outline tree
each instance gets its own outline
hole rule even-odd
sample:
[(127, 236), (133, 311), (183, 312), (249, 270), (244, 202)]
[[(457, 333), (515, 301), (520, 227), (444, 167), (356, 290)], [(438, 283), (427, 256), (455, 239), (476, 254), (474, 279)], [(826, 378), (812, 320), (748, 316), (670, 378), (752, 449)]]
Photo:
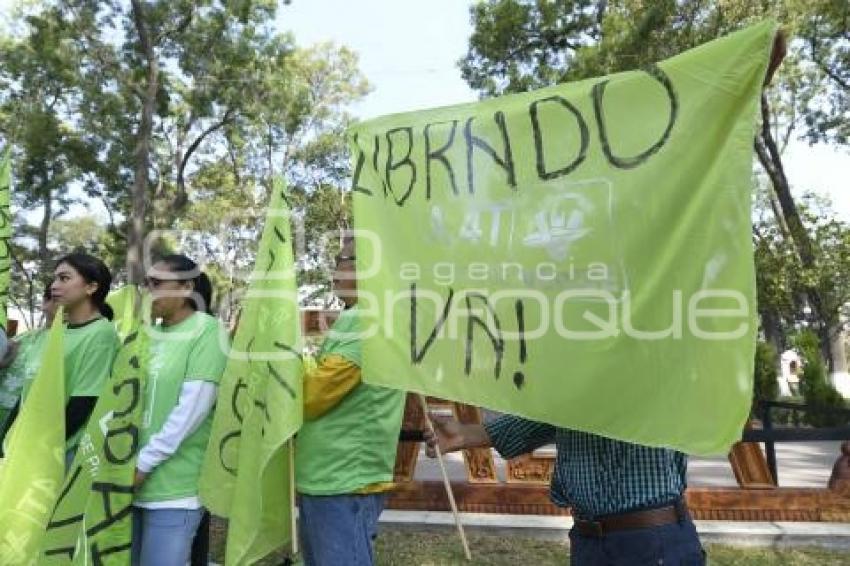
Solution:
[[(784, 338), (801, 324), (811, 325), (816, 329), (829, 328), (829, 339), (836, 339), (843, 320), (847, 320), (850, 301), (850, 225), (837, 219), (829, 204), (812, 194), (805, 194), (800, 201), (800, 214), (808, 236), (813, 245), (815, 268), (805, 266), (774, 218), (766, 215), (756, 216), (753, 227), (759, 313), (766, 338), (777, 348), (785, 348), (788, 344)], [(822, 300), (823, 315), (814, 314), (801, 300), (813, 288)], [(762, 205), (756, 211), (765, 209)]]
[[(40, 227), (29, 226), (29, 217), (19, 219), (16, 243), (20, 266), (32, 270), (37, 255), (46, 268), (56, 253), (77, 241), (113, 264), (126, 264), (127, 275), (117, 273), (117, 280), (141, 281), (144, 240), (155, 230), (166, 231), (152, 247), (183, 251), (205, 260), (222, 296), (234, 295), (241, 283), (236, 279), (253, 263), (253, 250), (274, 176), (283, 174), (289, 182), (295, 216), (307, 229), (299, 265), (303, 281), (327, 288), (325, 232), (343, 230), (349, 225), (348, 156), (344, 133), (351, 120), (345, 106), (366, 94), (370, 86), (357, 68), (357, 56), (349, 50), (329, 44), (297, 49), (290, 35), (277, 32), (273, 22), (278, 3), (272, 0), (229, 2), (136, 2), (61, 0), (32, 6), (17, 16), (17, 33), (1, 43), (0, 79), (7, 88), (0, 96), (0, 128), (16, 149), (16, 193), (19, 209), (42, 208), (44, 216)], [(67, 222), (60, 220), (71, 204), (86, 197), (100, 199), (110, 217), (106, 230), (93, 231), (89, 240), (78, 230), (91, 220)], [(38, 293), (37, 281), (24, 287)]]
[(831, 410), (845, 408), (844, 399), (826, 379), (826, 373), (820, 352), (818, 336), (810, 330), (806, 329), (793, 336), (793, 343), (804, 359), (804, 364), (800, 387), (807, 405), (814, 410), (805, 414), (808, 424), (819, 427), (843, 425), (847, 423), (848, 419), (839, 414), (830, 412)]
[(16, 208), (26, 210), (40, 206), (42, 210), (40, 223), (33, 236), (37, 242), (38, 279), (45, 278), (52, 259), (47, 240), (52, 220), (64, 213), (77, 199), (64, 190), (69, 184), (79, 179), (91, 164), (91, 148), (78, 128), (66, 119), (77, 85), (75, 69), (78, 61), (77, 54), (66, 47), (75, 32), (52, 12), (25, 17), (29, 34), (21, 40), (5, 38), (0, 42), (0, 91), (0, 130), (13, 151)]
[(808, 84), (808, 95), (803, 106), (808, 139), (813, 142), (829, 142), (844, 145), (850, 144), (850, 121), (846, 118), (850, 112), (850, 5), (844, 0), (796, 0), (805, 10), (806, 17), (802, 19), (798, 29), (802, 45), (801, 50), (814, 68), (816, 80)]
[(191, 237), (184, 242), (219, 266), (221, 273), (217, 280), (218, 292), (226, 305), (244, 289), (244, 278), (254, 259), (252, 243), (258, 240), (273, 177), (281, 174), (287, 179), (295, 224), (299, 283), (315, 287), (316, 294), (326, 290), (329, 284), (327, 243), (333, 243), (339, 232), (350, 227), (350, 197), (346, 188), (349, 157), (343, 132), (352, 120), (344, 108), (368, 92), (369, 86), (357, 67), (357, 56), (349, 50), (327, 44), (286, 52), (276, 69), (262, 76), (261, 88), (266, 94), (256, 105), (211, 136), (223, 146), (223, 160), (205, 162), (190, 176), (189, 207), (176, 227), (216, 234), (215, 242)]

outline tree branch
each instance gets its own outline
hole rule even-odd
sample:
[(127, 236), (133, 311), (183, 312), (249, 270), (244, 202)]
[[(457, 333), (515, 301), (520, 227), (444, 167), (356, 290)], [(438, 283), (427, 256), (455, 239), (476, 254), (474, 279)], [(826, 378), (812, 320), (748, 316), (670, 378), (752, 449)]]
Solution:
[(220, 129), (231, 122), (235, 115), (235, 110), (229, 107), (220, 121), (215, 123), (205, 130), (191, 143), (181, 161), (177, 176), (177, 183), (178, 193), (174, 205), (177, 210), (183, 209), (188, 201), (188, 198), (185, 186), (185, 169), (190, 158), (207, 136)]

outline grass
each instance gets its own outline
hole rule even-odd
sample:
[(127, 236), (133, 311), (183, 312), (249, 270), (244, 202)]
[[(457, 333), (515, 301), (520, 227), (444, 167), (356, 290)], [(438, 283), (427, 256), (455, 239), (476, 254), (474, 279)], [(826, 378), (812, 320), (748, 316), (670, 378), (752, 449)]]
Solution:
[[(382, 566), (435, 566), (468, 564), (486, 566), (529, 564), (536, 566), (564, 565), (569, 563), (567, 545), (558, 542), (518, 537), (499, 537), (491, 535), (472, 535), (469, 540), (474, 562), (469, 563), (464, 560), (459, 540), (455, 535), (441, 533), (383, 532), (377, 541), (377, 565)], [(775, 549), (765, 548), (747, 548), (711, 545), (706, 548), (711, 566), (786, 566), (830, 565), (841, 566), (850, 564), (850, 553), (835, 552), (818, 548)]]
[[(440, 566), (459, 565), (482, 566), (515, 566), (519, 564), (539, 566), (569, 565), (567, 545), (561, 542), (514, 536), (500, 536), (484, 534), (468, 536), (473, 557), (473, 562), (465, 562), (459, 540), (455, 534), (437, 532), (404, 530), (382, 532), (377, 541), (377, 566)], [(814, 548), (775, 549), (771, 548), (750, 548), (710, 545), (706, 547), (710, 566), (844, 566), (850, 563), (850, 553)], [(224, 540), (214, 536), (211, 551), (216, 562), (223, 563)], [(276, 553), (257, 564), (264, 566), (277, 566), (282, 563), (283, 555)]]

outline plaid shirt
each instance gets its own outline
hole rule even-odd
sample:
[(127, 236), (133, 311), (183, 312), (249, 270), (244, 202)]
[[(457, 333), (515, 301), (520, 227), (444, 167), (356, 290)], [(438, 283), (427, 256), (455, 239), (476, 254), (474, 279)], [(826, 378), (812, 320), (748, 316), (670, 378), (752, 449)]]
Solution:
[(604, 515), (620, 513), (639, 508), (658, 506), (681, 497), (686, 486), (687, 457), (683, 453), (668, 449), (648, 447), (605, 438), (597, 435), (557, 427), (512, 416), (503, 416), (485, 425), (493, 446), (504, 458), (513, 458), (554, 442), (557, 453), (555, 466), (550, 488), (550, 497), (555, 504), (562, 507), (571, 506), (576, 517), (584, 519), (592, 519)]

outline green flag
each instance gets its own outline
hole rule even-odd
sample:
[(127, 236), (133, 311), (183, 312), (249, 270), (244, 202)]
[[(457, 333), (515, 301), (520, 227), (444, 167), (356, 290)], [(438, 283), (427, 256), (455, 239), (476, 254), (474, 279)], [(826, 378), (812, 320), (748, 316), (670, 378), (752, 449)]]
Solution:
[(142, 416), (149, 344), (149, 334), (137, 323), (125, 340), (114, 361), (111, 376), (99, 399), (80, 442), (73, 462), (66, 476), (62, 491), (53, 512), (42, 547), (41, 564), (109, 565), (120, 566), (129, 564), (131, 548), (133, 484), (136, 458), (139, 448), (139, 425)]
[(358, 306), (370, 323), (363, 333), (364, 381), (475, 404), (565, 427), (641, 444), (670, 447), (697, 454), (724, 453), (740, 435), (749, 411), (756, 321), (750, 214), (753, 141), (759, 98), (777, 25), (769, 21), (717, 40), (650, 67), (480, 102), (379, 118), (352, 126), (354, 218), (358, 234)]
[(286, 442), (300, 426), (302, 419), (302, 379), (300, 325), (290, 226), (290, 215), (283, 182), (276, 182), (273, 188), (265, 225), (249, 287), (243, 299), (240, 320), (233, 342), (229, 362), (222, 378), (212, 431), (200, 482), (201, 499), (212, 513), (229, 518), (226, 564), (251, 564), (274, 550), (292, 542), (292, 485), (290, 445)]
[(0, 564), (30, 565), (36, 563), (46, 526), (61, 486), (65, 468), (65, 398), (62, 309), (60, 308), (50, 329), (41, 363), (26, 402), (22, 407), (7, 439), (6, 458), (0, 462)]
[(106, 301), (113, 310), (114, 314), (113, 321), (116, 327), (119, 337), (123, 340), (138, 327), (137, 313), (140, 312), (140, 308), (141, 296), (138, 288), (133, 285), (126, 285), (108, 294)]
[(6, 331), (7, 323), (7, 303), (9, 294), (11, 266), (11, 254), (12, 220), (10, 208), (11, 182), (11, 167), (10, 148), (8, 144), (0, 156), (0, 328)]

